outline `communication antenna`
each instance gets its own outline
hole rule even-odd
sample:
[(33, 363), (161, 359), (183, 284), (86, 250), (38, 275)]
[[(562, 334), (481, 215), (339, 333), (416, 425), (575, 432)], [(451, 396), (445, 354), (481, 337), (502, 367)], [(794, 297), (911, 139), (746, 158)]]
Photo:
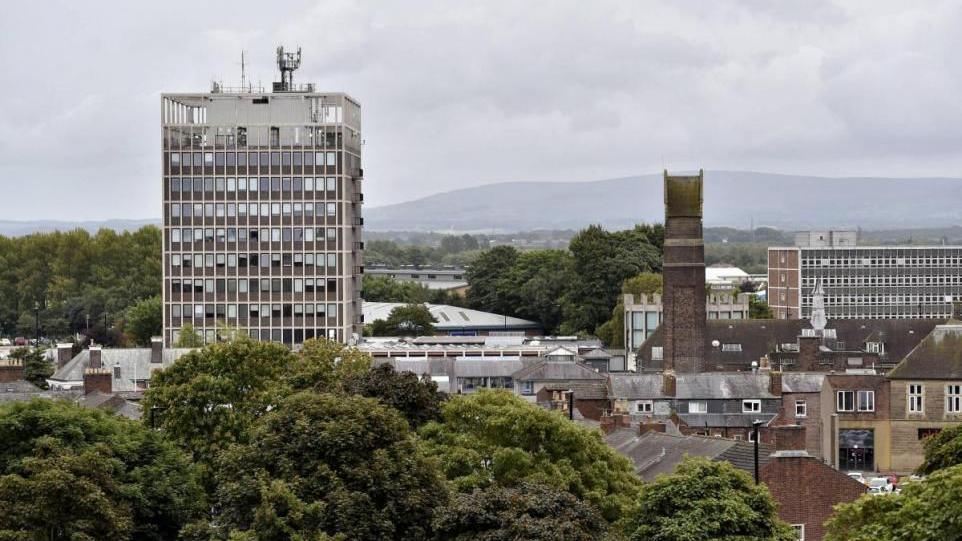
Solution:
[(301, 59), (301, 48), (298, 47), (296, 53), (285, 52), (283, 46), (277, 47), (277, 64), (281, 74), (281, 81), (274, 84), (274, 91), (289, 91), (293, 90), (293, 72), (300, 67)]
[(246, 74), (246, 69), (245, 52), (242, 48), (241, 55), (241, 87), (247, 90)]

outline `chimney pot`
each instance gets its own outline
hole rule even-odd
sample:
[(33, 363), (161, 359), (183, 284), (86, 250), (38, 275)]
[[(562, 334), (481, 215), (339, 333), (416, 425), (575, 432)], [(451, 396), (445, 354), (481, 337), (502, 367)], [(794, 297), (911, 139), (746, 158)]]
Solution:
[(73, 355), (72, 350), (74, 344), (66, 343), (67, 344), (57, 343), (57, 363), (58, 369), (64, 366), (72, 359)]
[(97, 346), (91, 346), (89, 349), (89, 359), (88, 368), (98, 369), (102, 367), (102, 351), (101, 347)]
[(782, 372), (778, 371), (770, 371), (769, 374), (769, 391), (771, 395), (778, 396), (782, 396)]
[(676, 394), (676, 375), (671, 371), (664, 371), (663, 374), (663, 392), (664, 396), (669, 397), (674, 397)]

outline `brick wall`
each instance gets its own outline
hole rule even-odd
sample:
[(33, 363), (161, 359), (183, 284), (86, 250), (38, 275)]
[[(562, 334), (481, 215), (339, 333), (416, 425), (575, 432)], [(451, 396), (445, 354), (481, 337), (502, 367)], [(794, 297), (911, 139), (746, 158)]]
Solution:
[[(822, 439), (823, 429), (821, 419), (820, 393), (787, 393), (782, 395), (784, 416), (787, 420), (805, 427), (805, 450), (813, 456), (821, 458)], [(795, 403), (803, 400), (806, 404), (806, 417), (797, 417)]]
[(25, 367), (19, 360), (7, 359), (0, 361), (0, 383), (6, 383), (25, 379)]
[(779, 514), (781, 519), (790, 524), (805, 524), (805, 541), (814, 541), (821, 540), (825, 534), (823, 524), (833, 514), (833, 506), (840, 503), (853, 501), (865, 493), (866, 489), (863, 485), (820, 461), (814, 457), (796, 457), (780, 456), (776, 453), (768, 464), (761, 468), (760, 478), (768, 487), (774, 498), (779, 504)]

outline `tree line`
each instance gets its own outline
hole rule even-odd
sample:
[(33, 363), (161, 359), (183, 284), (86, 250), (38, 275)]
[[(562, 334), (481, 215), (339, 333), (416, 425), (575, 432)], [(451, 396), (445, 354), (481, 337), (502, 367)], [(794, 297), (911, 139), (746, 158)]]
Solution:
[(538, 250), (521, 252), (510, 246), (495, 247), (481, 254), (473, 261), (466, 274), (469, 287), (466, 300), (469, 307), (509, 315), (540, 322), (547, 333), (576, 334), (592, 334), (612, 317), (612, 309), (617, 305), (624, 281), (645, 272), (661, 273), (664, 232), (663, 225), (639, 225), (629, 230), (609, 232), (596, 225), (586, 228), (573, 237), (567, 250)]
[(385, 366), (373, 366), (367, 355), (332, 342), (310, 340), (296, 354), (281, 345), (242, 338), (193, 351), (154, 375), (143, 402), (144, 419), (137, 422), (60, 401), (42, 400), (0, 405), (0, 539), (290, 540), (629, 540), (694, 541), (747, 539), (781, 541), (792, 539), (791, 529), (777, 518), (776, 507), (766, 488), (729, 464), (689, 458), (674, 474), (644, 485), (629, 460), (608, 447), (597, 429), (590, 429), (502, 390), (448, 397), (432, 381)]
[(93, 235), (81, 229), (65, 232), (42, 233), (13, 238), (0, 236), (0, 334), (33, 337), (38, 320), (42, 336), (63, 337), (87, 332), (99, 342), (111, 345), (121, 345), (128, 340), (123, 328), (129, 309), (141, 300), (159, 295), (162, 281), (160, 230), (154, 226), (146, 226), (135, 231), (119, 233), (105, 228)]

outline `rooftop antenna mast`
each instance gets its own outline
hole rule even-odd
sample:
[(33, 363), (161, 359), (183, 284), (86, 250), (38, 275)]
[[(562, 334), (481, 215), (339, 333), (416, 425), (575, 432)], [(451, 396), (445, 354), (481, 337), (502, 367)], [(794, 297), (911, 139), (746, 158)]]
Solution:
[(242, 48), (241, 55), (241, 87), (249, 92), (252, 90), (248, 88), (246, 78), (246, 69), (245, 52)]
[(300, 67), (301, 59), (301, 48), (298, 47), (296, 53), (285, 52), (283, 46), (277, 47), (277, 64), (281, 74), (281, 81), (274, 84), (274, 91), (293, 91), (293, 72)]

